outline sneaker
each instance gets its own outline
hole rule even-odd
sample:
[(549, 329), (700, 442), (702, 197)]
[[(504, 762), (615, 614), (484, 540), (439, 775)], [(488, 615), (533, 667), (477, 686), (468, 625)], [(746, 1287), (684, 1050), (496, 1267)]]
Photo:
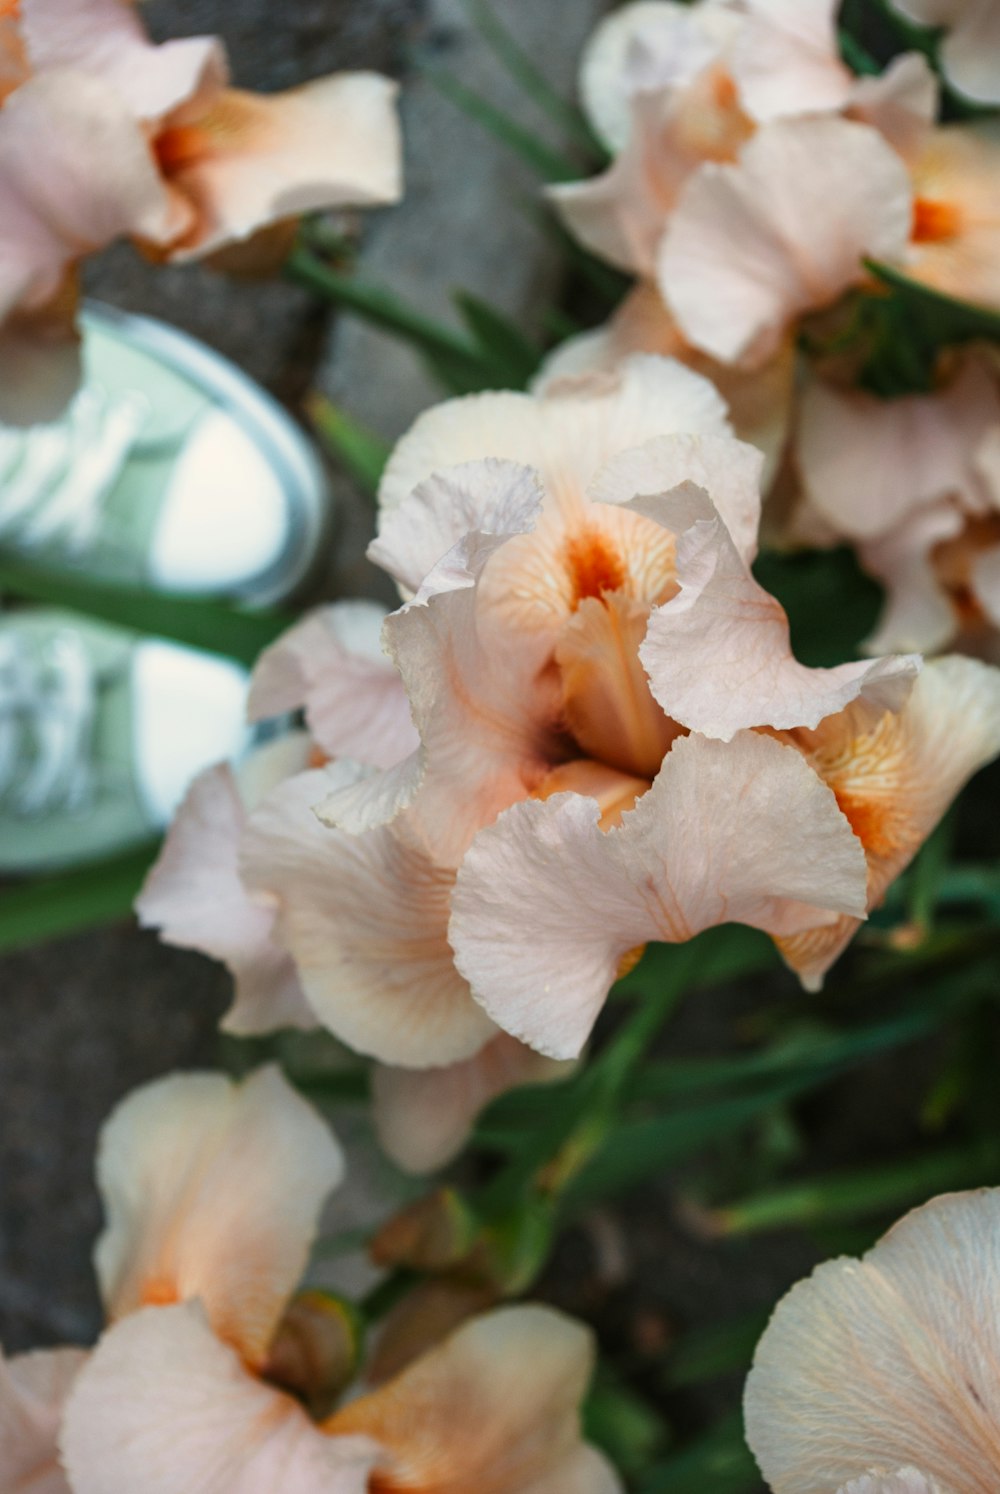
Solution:
[(251, 606), (269, 606), (290, 593), (303, 579), (324, 538), (330, 498), (323, 471), (306, 438), (276, 402), (231, 363), (192, 338), (160, 322), (89, 303), (82, 316), (84, 380), (66, 415), (57, 422), (26, 429), (0, 426), (0, 546), (50, 568), (71, 568), (93, 579), (192, 595), (223, 597)]
[(233, 662), (165, 641), (145, 638), (64, 611), (26, 609), (0, 616), (0, 874), (23, 874), (62, 869), (133, 848), (163, 831), (194, 775), (213, 762), (241, 754), (246, 744), (245, 707), (249, 676)]

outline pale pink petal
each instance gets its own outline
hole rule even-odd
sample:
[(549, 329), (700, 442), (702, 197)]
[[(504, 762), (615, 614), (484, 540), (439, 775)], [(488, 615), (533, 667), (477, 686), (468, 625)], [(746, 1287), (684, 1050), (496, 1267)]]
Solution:
[(548, 1307), (518, 1306), (499, 1309), (468, 1322), (378, 1390), (351, 1403), (324, 1424), (332, 1434), (370, 1437), (385, 1450), (376, 1472), (377, 1486), (386, 1493), (432, 1488), (436, 1494), (553, 1494), (563, 1490), (581, 1494), (618, 1494), (622, 1486), (610, 1467), (595, 1453), (581, 1454), (580, 1406), (593, 1369), (594, 1349), (590, 1331)]
[(929, 655), (948, 645), (959, 631), (959, 618), (933, 565), (934, 547), (960, 536), (967, 521), (957, 507), (949, 503), (929, 507), (908, 518), (898, 529), (859, 546), (858, 554), (863, 568), (885, 585), (888, 598), (875, 630), (864, 646), (868, 653), (915, 650)]
[(280, 1316), (305, 1267), (323, 1202), (343, 1176), (342, 1152), (327, 1127), (272, 1064), (238, 1084), (219, 1074), (172, 1075), (136, 1090), (120, 1103), (102, 1130), (97, 1159), (98, 1181), (108, 1220), (95, 1248), (95, 1264), (109, 1317), (113, 1320), (146, 1306), (200, 1299), (215, 1334), (237, 1348), (248, 1363), (261, 1365)]
[(330, 765), (327, 770), (324, 798), (313, 807), (322, 824), (356, 835), (390, 824), (411, 807), (425, 778), (427, 769), (426, 757), (422, 747), (389, 769), (380, 769), (348, 760)]
[(232, 1348), (214, 1336), (198, 1304), (140, 1310), (108, 1331), (94, 1352), (68, 1403), (61, 1448), (75, 1494), (276, 1494), (363, 1494), (380, 1450), (364, 1437), (328, 1438), (312, 1423), (296, 1400), (250, 1375)]
[[(749, 564), (756, 556), (761, 507), (760, 480), (762, 465), (761, 452), (746, 444), (727, 437), (674, 435), (657, 438), (611, 459), (595, 480), (590, 493), (596, 501), (626, 505), (662, 524), (664, 519), (663, 495), (672, 494), (671, 512), (675, 516), (676, 534), (706, 515), (720, 516), (739, 556)], [(693, 486), (703, 493), (674, 491)], [(712, 502), (705, 504), (706, 493)]]
[(436, 865), (414, 841), (385, 828), (354, 836), (324, 826), (313, 811), (327, 789), (329, 774), (322, 771), (300, 775), (277, 789), (252, 816), (243, 847), (242, 871), (247, 883), (277, 898), (280, 939), (293, 955), (304, 990), (320, 1021), (351, 1047), (389, 1063), (423, 1066), (441, 1065), (470, 1057), (494, 1032), (455, 969), (446, 933), (454, 874)]
[(302, 993), (292, 960), (273, 937), (275, 910), (266, 900), (249, 895), (239, 876), (238, 861), (247, 812), (232, 769), (224, 764), (206, 770), (194, 780), (177, 812), (158, 857), (134, 905), (142, 926), (157, 928), (165, 943), (198, 950), (223, 962), (234, 976), (235, 1000), (222, 1023), (224, 1029), (241, 1034), (265, 1032), (285, 1026), (310, 1028), (317, 1022)]
[(389, 767), (412, 753), (418, 742), (400, 675), (384, 655), (380, 640), (385, 611), (375, 603), (361, 600), (336, 603), (309, 614), (262, 653), (254, 669), (248, 705), (249, 719), (257, 720), (304, 708), (306, 722), (319, 747), (333, 757), (345, 756), (379, 767)]
[(663, 92), (689, 84), (702, 70), (718, 59), (742, 20), (728, 6), (711, 3), (688, 6), (668, 0), (637, 0), (619, 7), (602, 20), (589, 39), (581, 60), (580, 89), (583, 106), (595, 130), (615, 154), (625, 149), (632, 124), (631, 105), (637, 85), (649, 90), (655, 83)]
[[(926, 663), (901, 711), (886, 713), (875, 725), (857, 703), (821, 724), (817, 731), (791, 733), (791, 738), (831, 789), (864, 848), (868, 867), (868, 909), (879, 906), (889, 886), (910, 862), (970, 777), (1000, 752), (1000, 670), (968, 658), (953, 655)], [(780, 951), (808, 989), (819, 989), (824, 975), (856, 932), (857, 922), (847, 916), (838, 923), (776, 940)]]
[(411, 596), (418, 592), (437, 565), (470, 534), (498, 536), (532, 529), (541, 511), (544, 495), (535, 472), (525, 465), (490, 457), (447, 467), (422, 480), (394, 506), (383, 511), (377, 538), (368, 546), (368, 558), (392, 575), (404, 594)]
[(401, 192), (401, 144), (396, 108), (397, 84), (374, 73), (340, 73), (276, 95), (264, 96), (228, 89), (219, 94), (207, 112), (166, 127), (157, 140), (157, 154), (170, 183), (194, 206), (198, 220), (171, 257), (203, 256), (225, 244), (246, 239), (261, 227), (305, 212), (339, 206), (375, 206), (397, 201)]
[[(471, 530), (431, 571), (413, 600), (386, 620), (383, 635), (387, 649), (402, 677), (421, 744), (421, 765), (406, 771), (405, 787), (419, 783), (412, 810), (431, 853), (445, 865), (457, 865), (473, 833), (506, 806), (525, 795), (544, 776), (556, 748), (554, 681), (540, 674), (548, 641), (511, 648), (481, 621), (478, 584), (490, 562), (499, 563), (506, 545), (534, 526), (542, 497), (531, 471), (511, 464), (480, 462), (423, 483), (388, 516), (389, 531), (398, 537), (400, 553), (410, 553), (402, 537), (436, 506), (446, 524), (457, 505), (465, 520), (481, 497), (480, 529)], [(385, 775), (381, 819), (387, 822), (400, 809), (400, 773)], [(373, 822), (374, 801), (365, 789), (366, 820), (358, 820), (352, 795), (353, 825)], [(341, 823), (335, 799), (323, 804), (323, 818)], [(432, 521), (426, 526), (432, 534), (441, 526)]]
[(638, 356), (627, 359), (612, 377), (590, 379), (570, 389), (559, 388), (539, 397), (515, 393), (487, 393), (445, 402), (422, 414), (395, 448), (384, 473), (379, 494), (381, 521), (420, 483), (449, 467), (486, 458), (500, 458), (534, 468), (551, 507), (567, 517), (580, 515), (585, 491), (598, 470), (616, 453), (660, 435), (682, 432), (729, 434), (724, 401), (710, 383), (675, 362), (662, 358)]
[(955, 90), (981, 105), (1000, 105), (1000, 71), (997, 66), (997, 59), (1000, 54), (1000, 12), (993, 0), (968, 0), (953, 30), (944, 40), (940, 53), (940, 61), (946, 79)]
[(778, 933), (823, 922), (822, 909), (864, 916), (865, 866), (863, 851), (828, 789), (797, 753), (767, 738), (746, 733), (728, 745), (693, 736), (675, 742), (652, 789), (607, 833), (598, 829), (599, 805), (575, 793), (516, 805), (475, 839), (457, 878), (450, 934), (456, 960), (478, 999), (500, 1027), (551, 1057), (568, 1058), (579, 1055), (624, 956), (647, 941), (683, 942), (712, 925), (735, 920)]
[(1000, 1192), (987, 1189), (945, 1195), (910, 1213), (859, 1261), (843, 1258), (826, 1263), (793, 1289), (779, 1304), (759, 1345), (747, 1384), (744, 1410), (748, 1441), (774, 1494), (813, 1494), (818, 1489), (833, 1489), (876, 1468), (892, 1469), (919, 1466), (925, 1477), (964, 1494), (993, 1494), (997, 1486), (1000, 1409), (1000, 1319), (992, 1309), (1000, 1250)]
[(948, 1494), (939, 1483), (914, 1468), (902, 1468), (894, 1473), (869, 1473), (843, 1486), (837, 1494)]
[(767, 124), (748, 142), (737, 165), (703, 165), (684, 188), (661, 248), (658, 272), (659, 285), (687, 340), (714, 356), (728, 362), (749, 356), (761, 362), (776, 349), (785, 330), (800, 313), (826, 306), (864, 277), (864, 257), (899, 262), (904, 256), (912, 219), (910, 181), (903, 162), (881, 136), (869, 127), (841, 119), (805, 118)]
[(56, 68), (70, 68), (96, 77), (123, 99), (136, 119), (154, 120), (192, 99), (208, 99), (227, 82), (226, 52), (219, 41), (210, 37), (182, 38), (157, 46), (148, 41), (136, 5), (127, 0), (20, 0), (21, 23), (32, 68), (39, 72)]
[(0, 1351), (0, 1465), (4, 1494), (70, 1494), (70, 1488), (58, 1457), (57, 1440), (66, 1399), (87, 1357), (84, 1350), (61, 1349), (34, 1352), (6, 1359)]
[(1000, 400), (994, 380), (980, 360), (968, 359), (950, 385), (939, 393), (883, 399), (857, 391), (839, 391), (813, 377), (803, 391), (797, 447), (800, 472), (809, 501), (839, 534), (864, 541), (884, 534), (925, 506), (943, 498), (959, 499), (971, 510), (986, 508), (988, 495), (976, 469), (976, 457), (988, 432), (1000, 426)]
[(504, 1033), (498, 1033), (471, 1059), (447, 1067), (419, 1070), (376, 1066), (373, 1082), (374, 1118), (380, 1142), (392, 1160), (406, 1171), (419, 1174), (442, 1168), (459, 1153), (478, 1114), (497, 1096), (520, 1086), (548, 1083), (566, 1077), (573, 1067), (542, 1056)]
[(795, 348), (790, 337), (761, 368), (750, 371), (717, 362), (685, 342), (655, 283), (642, 281), (628, 295), (605, 327), (569, 339), (549, 354), (535, 384), (540, 393), (554, 386), (560, 379), (578, 377), (591, 373), (612, 373), (631, 353), (655, 353), (677, 359), (710, 380), (727, 403), (735, 435), (764, 452), (766, 460), (761, 482), (765, 491), (771, 486), (785, 443), (791, 414), (795, 369)]
[[(917, 656), (841, 665), (829, 670), (800, 665), (792, 653), (788, 620), (782, 605), (757, 583), (744, 559), (738, 553), (725, 526), (705, 502), (705, 517), (698, 517), (676, 542), (679, 594), (653, 612), (639, 656), (648, 673), (652, 692), (668, 716), (691, 729), (725, 741), (749, 726), (813, 726), (859, 698), (875, 713), (899, 709), (908, 695), (921, 660)], [(674, 501), (667, 497), (659, 502), (664, 525), (680, 528), (673, 516)]]
[(980, 124), (950, 125), (930, 131), (920, 152), (911, 165), (916, 208), (913, 238), (904, 268), (907, 274), (949, 296), (990, 307), (1000, 307), (1000, 210), (995, 187), (1000, 169), (1000, 139), (991, 121)]
[(839, 0), (743, 0), (748, 17), (733, 43), (728, 63), (748, 113), (761, 123), (784, 116), (840, 110), (847, 101), (854, 77), (839, 57), (835, 20)]
[(923, 54), (914, 52), (895, 57), (879, 76), (858, 78), (853, 82), (847, 113), (850, 117), (875, 128), (906, 161), (915, 160), (926, 141), (930, 130), (937, 118), (940, 99), (940, 87), (937, 76)]

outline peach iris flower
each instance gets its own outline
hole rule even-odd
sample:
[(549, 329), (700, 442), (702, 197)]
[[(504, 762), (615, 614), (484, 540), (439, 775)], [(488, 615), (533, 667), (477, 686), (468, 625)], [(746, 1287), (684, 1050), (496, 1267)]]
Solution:
[(924, 26), (945, 28), (945, 36), (939, 55), (945, 77), (952, 87), (966, 97), (980, 104), (1000, 104), (1000, 79), (996, 64), (1000, 49), (1000, 14), (993, 0), (891, 0), (894, 7), (912, 21)]
[(200, 257), (308, 210), (347, 204), (366, 206), (395, 201), (400, 191), (400, 146), (394, 106), (395, 84), (372, 73), (338, 74), (274, 96), (258, 96), (228, 87), (225, 52), (214, 38), (193, 38), (152, 45), (130, 0), (74, 0), (70, 7), (52, 0), (22, 0), (0, 12), (0, 195), (5, 236), (0, 262), (0, 355), (17, 374), (0, 378), (5, 418), (30, 420), (57, 413), (75, 377), (67, 335), (72, 326), (73, 272), (79, 259), (125, 234), (160, 259)]
[(745, 1390), (746, 1437), (774, 1494), (993, 1494), (1000, 1483), (1000, 1334), (996, 1307), (1000, 1190), (986, 1189), (940, 1196), (905, 1216), (860, 1260), (842, 1258), (825, 1263), (782, 1298), (759, 1344)]
[[(372, 1490), (447, 1491), (475, 1487), (494, 1494), (573, 1487), (589, 1494), (615, 1494), (621, 1486), (605, 1460), (580, 1439), (579, 1410), (594, 1354), (587, 1332), (548, 1308), (510, 1308), (472, 1320), (421, 1354), (391, 1380), (317, 1421), (282, 1383), (282, 1325), (313, 1240), (323, 1200), (343, 1175), (341, 1152), (324, 1125), (272, 1067), (237, 1085), (217, 1074), (172, 1076), (133, 1093), (116, 1111), (102, 1132), (97, 1171), (108, 1219), (94, 1256), (110, 1324), (89, 1356), (66, 1351), (15, 1358), (0, 1368), (0, 1447), (5, 1475), (14, 1466), (47, 1494), (190, 1494), (208, 1488), (234, 1494), (371, 1494)], [(302, 1391), (324, 1393), (321, 1382)]]

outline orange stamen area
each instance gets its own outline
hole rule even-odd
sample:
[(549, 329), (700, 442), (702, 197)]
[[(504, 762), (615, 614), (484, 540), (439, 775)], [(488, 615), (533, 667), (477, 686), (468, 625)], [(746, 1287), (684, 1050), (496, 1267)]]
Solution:
[(200, 124), (180, 125), (166, 128), (154, 139), (153, 148), (157, 163), (163, 174), (168, 177), (202, 162), (211, 152), (211, 141), (209, 136)]
[(712, 80), (712, 91), (714, 104), (721, 110), (730, 110), (736, 108), (739, 100), (739, 96), (736, 84), (729, 72), (724, 69), (720, 68), (713, 71)]
[(946, 200), (918, 196), (914, 201), (912, 238), (919, 243), (938, 242), (957, 237), (962, 228), (962, 216), (960, 206)]
[(140, 1302), (140, 1306), (166, 1306), (176, 1304), (180, 1299), (176, 1282), (168, 1278), (151, 1278), (143, 1284)]
[(646, 945), (642, 944), (634, 947), (628, 951), (620, 958), (616, 972), (616, 980), (621, 980), (633, 971), (645, 953)]
[(620, 555), (606, 536), (598, 530), (586, 530), (568, 538), (566, 545), (566, 560), (571, 586), (571, 604), (575, 610), (584, 599), (591, 597), (599, 599), (606, 593), (616, 591), (626, 585), (627, 573)]

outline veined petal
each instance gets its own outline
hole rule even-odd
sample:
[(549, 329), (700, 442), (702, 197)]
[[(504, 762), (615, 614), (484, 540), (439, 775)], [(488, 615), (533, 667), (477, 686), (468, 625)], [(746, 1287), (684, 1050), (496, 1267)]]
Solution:
[(570, 338), (548, 355), (534, 387), (543, 392), (559, 380), (595, 373), (613, 373), (622, 361), (633, 353), (653, 353), (677, 359), (711, 381), (726, 401), (735, 435), (764, 453), (765, 463), (761, 484), (765, 491), (771, 486), (784, 446), (790, 419), (795, 369), (794, 343), (789, 337), (763, 366), (750, 372), (716, 361), (685, 342), (655, 283), (642, 281), (628, 294), (605, 327)]
[(759, 1345), (747, 1384), (744, 1409), (748, 1441), (774, 1494), (811, 1494), (818, 1488), (836, 1488), (874, 1468), (911, 1468), (909, 1489), (922, 1490), (911, 1465), (924, 1469), (924, 1477), (963, 1494), (993, 1494), (1000, 1465), (1000, 1335), (997, 1316), (991, 1309), (1000, 1250), (1000, 1192), (987, 1189), (945, 1195), (910, 1213), (859, 1261), (845, 1258), (825, 1263), (781, 1300)]
[(203, 952), (223, 962), (235, 978), (235, 1000), (222, 1023), (223, 1029), (242, 1034), (266, 1032), (285, 1026), (311, 1028), (317, 1022), (304, 997), (291, 958), (274, 938), (275, 908), (265, 900), (250, 895), (239, 876), (238, 861), (247, 812), (231, 767), (221, 764), (203, 771), (193, 782), (174, 817), (162, 849), (134, 905), (142, 926), (156, 928), (166, 943)]
[(461, 1150), (478, 1115), (492, 1100), (513, 1088), (556, 1081), (571, 1072), (574, 1065), (557, 1062), (535, 1052), (503, 1032), (497, 1034), (476, 1054), (465, 1061), (440, 1068), (416, 1070), (382, 1065), (375, 1068), (373, 1082), (374, 1118), (380, 1142), (392, 1160), (406, 1171), (418, 1174), (434, 1171), (447, 1165)]
[[(1000, 752), (1000, 670), (958, 655), (926, 662), (902, 710), (887, 713), (873, 725), (858, 703), (822, 723), (817, 731), (791, 734), (815, 771), (834, 791), (837, 801), (864, 847), (868, 865), (868, 908), (878, 907), (889, 885), (907, 866), (969, 778)], [(783, 957), (813, 990), (854, 934), (857, 924), (849, 917), (832, 926), (776, 940)]]
[(473, 1489), (479, 1494), (551, 1494), (571, 1489), (578, 1494), (618, 1494), (622, 1486), (608, 1464), (581, 1442), (579, 1410), (593, 1367), (593, 1343), (589, 1331), (550, 1308), (518, 1305), (497, 1310), (466, 1323), (387, 1384), (338, 1411), (324, 1426), (334, 1436), (370, 1437), (385, 1450), (375, 1474), (380, 1490), (456, 1494)]
[(745, 147), (737, 165), (703, 165), (683, 189), (661, 249), (658, 273), (660, 288), (686, 339), (718, 359), (762, 361), (776, 349), (786, 329), (800, 313), (825, 306), (863, 278), (865, 256), (899, 263), (904, 256), (912, 218), (911, 184), (903, 162), (881, 136), (869, 127), (837, 118), (798, 118), (764, 125)]
[(182, 112), (175, 122), (168, 121), (156, 140), (157, 157), (168, 180), (196, 210), (195, 224), (170, 255), (178, 259), (203, 256), (226, 244), (244, 240), (263, 226), (310, 211), (339, 206), (376, 206), (397, 201), (401, 192), (401, 144), (396, 108), (397, 84), (373, 72), (336, 74), (275, 95), (265, 96), (229, 89), (218, 94), (207, 111), (193, 118)]
[(140, 1310), (110, 1329), (100, 1341), (68, 1404), (61, 1442), (74, 1494), (244, 1494), (364, 1494), (380, 1450), (364, 1437), (325, 1437), (295, 1399), (250, 1375), (236, 1353), (214, 1336), (198, 1303)]
[(58, 1457), (57, 1439), (66, 1399), (88, 1355), (82, 1349), (42, 1350), (6, 1359), (0, 1352), (0, 1464), (3, 1474), (4, 1494), (70, 1494), (70, 1488)]
[(254, 669), (248, 705), (250, 720), (260, 720), (304, 707), (307, 724), (318, 745), (332, 757), (347, 757), (384, 769), (407, 757), (418, 745), (402, 680), (383, 652), (380, 638), (386, 610), (371, 601), (338, 602), (310, 613), (261, 654)]
[(570, 521), (577, 519), (583, 508), (586, 489), (597, 472), (616, 453), (660, 435), (682, 432), (730, 434), (724, 401), (710, 383), (674, 361), (638, 355), (627, 360), (613, 377), (590, 379), (569, 389), (559, 388), (541, 396), (515, 393), (485, 393), (445, 402), (422, 414), (395, 448), (384, 473), (379, 494), (380, 532), (389, 513), (422, 481), (450, 466), (497, 457), (530, 467), (537, 473), (549, 506)]
[(976, 457), (987, 434), (1000, 425), (1000, 398), (994, 380), (981, 361), (968, 358), (952, 383), (940, 393), (883, 399), (857, 391), (838, 391), (812, 378), (802, 396), (798, 446), (800, 471), (809, 501), (838, 533), (862, 541), (887, 533), (925, 505), (944, 498), (960, 499), (971, 512), (984, 509), (989, 497), (976, 469)]
[(329, 770), (300, 775), (278, 788), (252, 816), (243, 847), (242, 872), (248, 884), (273, 895), (279, 903), (278, 926), (282, 942), (292, 952), (305, 993), (321, 1022), (353, 1048), (388, 1063), (432, 1067), (466, 1059), (479, 1050), (494, 1030), (454, 967), (447, 931), (453, 873), (435, 864), (411, 836), (385, 828), (354, 836), (324, 826), (313, 811), (329, 784)]
[(136, 6), (128, 0), (20, 0), (21, 24), (32, 68), (39, 73), (54, 68), (69, 68), (96, 77), (123, 99), (136, 119), (154, 120), (193, 100), (207, 100), (224, 86), (228, 73), (224, 47), (213, 37), (182, 38), (154, 46), (146, 37)]
[[(780, 603), (757, 583), (719, 517), (697, 519), (677, 540), (678, 595), (654, 611), (639, 656), (648, 673), (652, 692), (668, 716), (690, 729), (726, 741), (747, 727), (813, 726), (860, 698), (877, 717), (886, 710), (899, 710), (909, 693), (921, 660), (916, 656), (844, 664), (831, 669), (810, 668), (797, 662), (792, 652), (788, 619)], [(662, 499), (663, 523), (672, 524), (670, 497)]]
[(97, 1161), (98, 1181), (108, 1220), (95, 1248), (95, 1265), (110, 1319), (118, 1319), (144, 1306), (201, 1300), (215, 1336), (232, 1345), (250, 1365), (262, 1364), (277, 1322), (304, 1269), (324, 1200), (344, 1175), (341, 1149), (315, 1111), (289, 1086), (275, 1066), (267, 1066), (237, 1085), (220, 1074), (172, 1075), (136, 1090), (119, 1105), (102, 1130)]
[(574, 793), (516, 805), (474, 841), (457, 876), (450, 933), (458, 967), (467, 977), (475, 995), (499, 1026), (549, 1056), (567, 1058), (579, 1055), (625, 954), (651, 939), (682, 943), (713, 924), (734, 921), (775, 932), (810, 927), (824, 918), (818, 909), (864, 916), (865, 866), (862, 849), (830, 792), (802, 759), (768, 738), (744, 733), (728, 746), (695, 736), (676, 740), (653, 786), (614, 829), (599, 830), (599, 805)]
[(949, 1494), (939, 1483), (914, 1468), (902, 1468), (894, 1473), (869, 1473), (843, 1486), (837, 1494)]
[(848, 100), (854, 77), (839, 57), (835, 22), (838, 0), (744, 0), (746, 19), (731, 48), (729, 65), (745, 106), (754, 119), (763, 122), (784, 116), (840, 110)]
[[(597, 477), (591, 491), (596, 501), (625, 504), (663, 524), (663, 496), (671, 495), (673, 509), (678, 513), (677, 534), (704, 514), (719, 514), (737, 551), (748, 564), (756, 557), (761, 506), (760, 479), (762, 465), (761, 452), (746, 444), (726, 437), (677, 435), (658, 438), (612, 459)], [(706, 506), (701, 495), (691, 494), (693, 506), (682, 506), (680, 490), (685, 486), (703, 490), (712, 502)]]

